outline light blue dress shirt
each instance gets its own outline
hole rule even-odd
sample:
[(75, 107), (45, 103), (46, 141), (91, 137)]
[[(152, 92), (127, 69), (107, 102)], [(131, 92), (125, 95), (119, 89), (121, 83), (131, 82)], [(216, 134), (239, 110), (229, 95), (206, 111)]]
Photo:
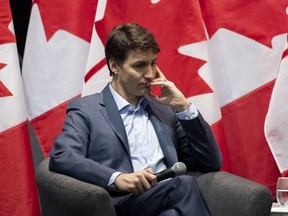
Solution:
[[(148, 103), (146, 98), (141, 98), (137, 106), (130, 104), (115, 91), (110, 84), (109, 87), (114, 99), (116, 103), (124, 125), (126, 132), (129, 144), (129, 148), (131, 156), (131, 159), (134, 171), (138, 171), (146, 169), (151, 168), (153, 172), (157, 173), (167, 168), (164, 161), (165, 161), (163, 153), (153, 126), (145, 109)], [(189, 110), (181, 112), (176, 114), (179, 119), (187, 120), (197, 117), (198, 111), (195, 106), (191, 104)], [(112, 175), (108, 183), (108, 186), (114, 183), (116, 177), (122, 172), (116, 172), (112, 174)]]

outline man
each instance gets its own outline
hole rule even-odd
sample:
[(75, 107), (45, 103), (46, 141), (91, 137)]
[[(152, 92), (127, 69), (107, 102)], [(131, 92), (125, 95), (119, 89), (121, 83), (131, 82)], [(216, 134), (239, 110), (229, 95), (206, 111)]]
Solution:
[[(62, 133), (58, 136), (51, 152), (50, 169), (105, 188), (110, 194), (114, 202), (117, 215), (129, 216), (178, 215), (192, 215), (203, 216), (209, 215), (209, 211), (194, 178), (186, 175), (180, 176), (158, 183), (155, 173), (170, 167), (175, 163), (180, 161), (186, 164), (188, 170), (204, 172), (217, 171), (221, 166), (221, 155), (210, 128), (194, 105), (190, 103), (173, 83), (167, 80), (157, 65), (157, 54), (160, 50), (154, 36), (146, 29), (136, 24), (130, 23), (114, 28), (109, 34), (105, 48), (107, 64), (113, 79), (100, 93), (70, 101), (65, 122)], [(151, 94), (151, 89), (154, 85), (161, 88), (161, 95), (157, 96)]]

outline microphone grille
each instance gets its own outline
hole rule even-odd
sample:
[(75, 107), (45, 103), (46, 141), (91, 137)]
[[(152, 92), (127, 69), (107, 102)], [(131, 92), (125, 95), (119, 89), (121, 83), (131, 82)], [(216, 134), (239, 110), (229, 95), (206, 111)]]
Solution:
[(175, 175), (182, 175), (186, 173), (186, 166), (185, 164), (181, 162), (178, 162), (174, 164), (171, 169), (174, 171)]

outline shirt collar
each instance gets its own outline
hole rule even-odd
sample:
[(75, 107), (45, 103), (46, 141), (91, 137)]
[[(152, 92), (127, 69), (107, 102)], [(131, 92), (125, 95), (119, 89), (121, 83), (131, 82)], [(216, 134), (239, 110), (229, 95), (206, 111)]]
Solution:
[[(109, 83), (109, 88), (113, 97), (115, 101), (119, 111), (120, 111), (125, 107), (129, 106), (133, 106), (134, 108), (134, 105), (133, 105), (128, 102), (113, 89), (111, 83)], [(148, 100), (144, 97), (142, 97), (139, 102), (138, 104), (144, 108), (147, 106), (148, 102)], [(138, 105), (137, 106), (138, 108)]]

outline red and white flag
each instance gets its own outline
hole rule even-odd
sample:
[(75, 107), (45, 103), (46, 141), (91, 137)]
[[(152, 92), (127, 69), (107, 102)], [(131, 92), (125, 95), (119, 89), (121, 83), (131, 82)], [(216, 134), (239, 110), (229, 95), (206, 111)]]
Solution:
[[(275, 81), (279, 74), (279, 67), (287, 39), (288, 24), (287, 8), (288, 4), (288, 0), (264, 0), (258, 1), (240, 0), (232, 0), (228, 1), (222, 0), (217, 1), (209, 0), (201, 0), (200, 3), (204, 22), (206, 26), (209, 37), (208, 48), (208, 56), (207, 63), (213, 78), (210, 81), (213, 89), (218, 98), (220, 104), (225, 136), (227, 145), (227, 152), (229, 156), (230, 171), (236, 174), (263, 184), (270, 188), (274, 195), (277, 179), (280, 174), (264, 134), (264, 123)], [(282, 152), (287, 151), (282, 144)], [(283, 99), (283, 103), (287, 100)]]
[(0, 62), (0, 168), (1, 172), (0, 183), (0, 215), (15, 216), (23, 215), (36, 216), (40, 215), (40, 211), (34, 171), (31, 146), (29, 136), (28, 128), (20, 70), (12, 17), (8, 0), (0, 0)]
[(287, 31), (287, 16), (286, 12), (287, 0), (283, 1), (268, 0), (260, 1), (241, 1), (237, 0), (225, 1), (202, 0), (198, 1), (152, 1), (140, 0), (136, 2), (129, 0), (111, 0), (107, 1), (99, 1), (95, 21), (82, 95), (92, 94), (101, 90), (109, 78), (109, 73), (105, 64), (104, 47), (106, 36), (113, 26), (127, 22), (136, 22), (146, 27), (154, 33), (162, 49), (159, 55), (158, 64), (161, 69), (199, 109), (211, 125), (222, 152), (224, 164), (222, 169), (266, 185), (274, 193), (277, 178), (280, 174), (274, 159), (264, 135), (264, 123), (270, 100), (272, 90), (277, 77)]
[[(153, 1), (141, 0), (137, 1), (125, 0), (119, 1), (113, 0), (99, 2), (97, 9), (87, 66), (85, 78), (85, 84), (83, 87), (82, 95), (86, 95), (101, 91), (103, 87), (110, 79), (104, 53), (104, 46), (107, 35), (114, 26), (128, 22), (135, 22), (149, 29), (157, 38), (162, 52), (158, 55), (158, 65), (168, 78), (173, 81), (188, 98), (199, 107), (209, 106), (215, 108), (213, 110), (203, 109), (201, 111), (208, 120), (210, 124), (214, 124), (213, 129), (218, 139), (222, 141), (220, 145), (225, 158), (229, 158), (226, 152), (225, 140), (223, 136), (223, 127), (221, 119), (220, 107), (214, 94), (211, 88), (202, 78), (198, 71), (202, 68), (206, 60), (199, 59), (199, 56), (206, 55), (205, 45), (207, 41), (205, 29), (203, 23), (200, 6), (198, 1)], [(229, 160), (224, 160), (224, 169), (229, 170)], [(188, 46), (193, 43), (197, 48), (191, 51)]]
[(283, 54), (283, 56), (275, 84), (273, 90), (265, 123), (265, 135), (274, 157), (276, 161), (278, 167), (280, 171), (283, 176), (288, 176), (288, 138), (287, 134), (288, 122), (288, 100), (287, 102), (288, 94), (288, 41), (286, 41), (286, 49)]
[[(83, 3), (65, 2), (57, 0), (49, 1), (37, 0), (33, 5), (25, 52), (23, 70), (28, 113), (44, 154), (48, 155), (56, 135), (61, 129), (67, 103), (73, 97), (99, 92), (110, 79), (105, 60), (104, 47), (106, 36), (113, 26), (127, 22), (136, 22), (152, 31), (160, 44), (161, 52), (158, 56), (158, 65), (168, 78), (174, 82), (191, 102), (195, 103), (201, 112), (211, 125), (222, 152), (224, 163), (223, 169), (266, 185), (274, 193), (277, 178), (280, 173), (264, 134), (264, 123), (275, 81), (279, 74), (279, 68), (287, 38), (287, 0), (263, 0), (259, 1), (239, 0), (223, 1), (204, 0), (198, 1), (130, 0), (107, 0)], [(85, 37), (80, 33), (89, 32)], [(85, 14), (80, 10), (86, 7)], [(81, 11), (80, 15), (74, 11)]]
[(47, 157), (54, 142), (55, 137), (61, 132), (68, 102), (73, 98), (81, 95), (81, 93), (92, 31), (92, 27), (95, 15), (97, 0), (70, 0), (68, 1), (54, 0), (47, 1), (43, 0), (35, 0), (33, 4), (28, 31), (23, 62), (23, 79), (25, 94), (28, 117), (33, 127), (44, 156)]

